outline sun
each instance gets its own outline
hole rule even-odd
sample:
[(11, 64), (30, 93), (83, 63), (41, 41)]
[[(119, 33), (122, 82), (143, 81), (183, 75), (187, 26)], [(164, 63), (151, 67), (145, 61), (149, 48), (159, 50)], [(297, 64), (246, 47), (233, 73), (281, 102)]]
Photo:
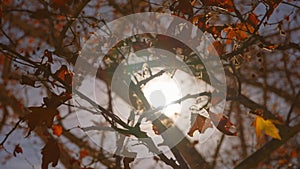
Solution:
[(156, 108), (162, 106), (167, 106), (161, 110), (161, 114), (162, 113), (169, 117), (172, 117), (179, 114), (181, 110), (181, 105), (180, 103), (168, 105), (170, 103), (180, 99), (182, 97), (181, 95), (181, 91), (179, 86), (175, 79), (165, 73), (164, 74), (149, 81), (142, 89), (144, 94), (150, 105), (154, 108)]

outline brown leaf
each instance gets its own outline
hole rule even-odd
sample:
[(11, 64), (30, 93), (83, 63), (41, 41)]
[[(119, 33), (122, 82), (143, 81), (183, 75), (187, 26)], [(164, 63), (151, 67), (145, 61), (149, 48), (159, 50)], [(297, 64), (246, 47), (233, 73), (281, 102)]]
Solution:
[(66, 65), (62, 65), (60, 68), (60, 69), (57, 70), (54, 75), (60, 78), (60, 79), (64, 81), (69, 85), (73, 84), (72, 83), (72, 81), (73, 73), (70, 71), (69, 71)]
[(234, 124), (229, 121), (228, 117), (225, 116), (220, 113), (218, 114), (210, 112), (210, 116), (213, 122), (214, 120), (214, 123), (217, 123), (217, 129), (218, 129), (223, 133), (227, 135), (235, 136), (237, 135), (237, 131), (232, 131), (236, 128)]
[(19, 144), (18, 143), (15, 147), (14, 152), (13, 150), (13, 154), (16, 158), (16, 154), (23, 153), (23, 151)]
[[(188, 133), (188, 135), (192, 137), (194, 132), (197, 130), (201, 133), (204, 133), (206, 129), (213, 127), (210, 119), (207, 118), (199, 114), (197, 114), (195, 119), (192, 124), (193, 124), (190, 129)], [(192, 119), (191, 120), (192, 122)]]
[(217, 6), (225, 9), (229, 11), (229, 12), (233, 12), (234, 10), (233, 4), (233, 0), (201, 0), (202, 4), (206, 6)]
[(69, 93), (63, 92), (59, 95), (57, 95), (54, 93), (53, 92), (50, 98), (48, 97), (44, 97), (43, 100), (45, 104), (48, 108), (56, 108), (60, 106), (62, 104), (68, 100), (72, 98), (72, 97)]
[(152, 129), (156, 135), (159, 135), (160, 133), (156, 125), (152, 124)]
[(41, 126), (45, 125), (49, 128), (51, 128), (53, 124), (53, 120), (55, 116), (59, 114), (60, 113), (56, 110), (58, 109), (45, 108), (39, 107), (29, 107), (30, 113), (25, 116), (24, 119), (28, 121), (28, 126), (30, 130), (29, 131), (27, 136), (29, 136), (32, 130), (34, 130), (37, 126)]
[(24, 85), (28, 85), (34, 87), (35, 87), (35, 83), (36, 81), (29, 77), (24, 75), (22, 75), (20, 84)]
[(124, 169), (130, 169), (130, 168), (129, 164), (134, 161), (135, 157), (136, 157), (137, 153), (133, 152), (129, 152), (126, 150), (125, 149), (123, 153), (124, 153), (126, 157), (123, 159), (124, 167)]
[(193, 15), (193, 7), (190, 1), (188, 0), (179, 0), (179, 4), (175, 7), (175, 10), (179, 10), (181, 12), (185, 14), (192, 15)]
[(60, 157), (60, 153), (57, 141), (52, 139), (51, 138), (43, 148), (41, 153), (43, 157), (42, 158), (42, 169), (48, 169), (48, 165), (51, 163), (52, 163), (52, 167), (55, 167), (57, 164)]
[(46, 49), (44, 52), (44, 57), (45, 55), (48, 59), (48, 62), (53, 63), (52, 52), (50, 52), (50, 51)]

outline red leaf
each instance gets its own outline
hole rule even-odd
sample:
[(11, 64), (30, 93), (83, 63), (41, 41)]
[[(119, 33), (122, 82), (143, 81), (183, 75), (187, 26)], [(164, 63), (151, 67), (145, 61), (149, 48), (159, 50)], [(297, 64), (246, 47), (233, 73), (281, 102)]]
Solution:
[(42, 169), (48, 169), (48, 165), (51, 163), (52, 163), (52, 167), (55, 167), (57, 164), (60, 157), (60, 153), (57, 141), (50, 139), (52, 140), (48, 140), (47, 144), (44, 146), (41, 153), (43, 157), (42, 158)]
[(72, 83), (72, 81), (73, 73), (70, 71), (69, 71), (66, 65), (62, 65), (60, 68), (60, 69), (57, 70), (54, 75), (60, 78), (60, 79), (64, 81), (69, 85), (73, 84)]
[(59, 137), (61, 136), (62, 132), (63, 131), (62, 126), (58, 125), (53, 125), (52, 130), (53, 130), (53, 134)]
[(89, 155), (89, 154), (88, 150), (84, 149), (82, 149), (81, 151), (80, 149), (79, 156), (80, 154), (80, 159), (82, 159)]
[(23, 153), (23, 151), (19, 144), (18, 143), (15, 147), (14, 152), (13, 150), (13, 154), (16, 158), (16, 154)]
[(207, 128), (211, 128), (212, 126), (211, 120), (199, 114), (197, 114), (196, 118), (193, 123), (193, 124), (190, 129), (188, 133), (188, 135), (192, 137), (194, 132), (197, 130), (201, 133), (204, 133)]

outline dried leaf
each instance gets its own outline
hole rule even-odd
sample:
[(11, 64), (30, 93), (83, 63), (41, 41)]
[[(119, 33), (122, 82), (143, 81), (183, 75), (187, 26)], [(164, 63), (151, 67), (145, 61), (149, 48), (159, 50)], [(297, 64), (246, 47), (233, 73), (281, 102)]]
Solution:
[(228, 117), (227, 117), (220, 113), (218, 114), (210, 112), (210, 117), (215, 124), (217, 121), (217, 129), (218, 129), (223, 133), (227, 135), (234, 136), (238, 135), (237, 134), (237, 132), (233, 130), (236, 130), (236, 128), (234, 124), (229, 121)]
[(253, 13), (250, 13), (248, 17), (248, 21), (251, 25), (256, 26), (258, 25), (259, 21), (259, 20), (256, 14), (252, 12)]
[(29, 136), (32, 130), (33, 130), (38, 126), (46, 125), (50, 129), (53, 124), (53, 120), (55, 116), (59, 114), (59, 113), (56, 109), (37, 107), (30, 107), (28, 108), (31, 112), (24, 117), (25, 118), (23, 119), (28, 121), (28, 126), (30, 130), (29, 131), (27, 136)]
[(60, 153), (57, 141), (50, 139), (52, 140), (48, 140), (47, 144), (44, 146), (41, 153), (43, 157), (42, 158), (42, 169), (48, 169), (48, 165), (51, 163), (52, 163), (52, 167), (55, 167), (57, 164), (60, 157)]
[(199, 114), (197, 114), (195, 119), (192, 124), (193, 124), (190, 129), (188, 133), (188, 135), (192, 137), (194, 132), (197, 130), (201, 133), (204, 133), (206, 129), (213, 127), (210, 119), (207, 118)]
[(233, 12), (234, 10), (233, 4), (233, 0), (201, 0), (202, 4), (206, 6), (217, 6), (225, 9), (229, 11), (229, 12)]
[(209, 54), (215, 56), (219, 56), (223, 54), (224, 52), (224, 46), (225, 48), (224, 43), (223, 45), (220, 41), (216, 40), (218, 41), (214, 41), (209, 47), (208, 45), (208, 50)]
[(45, 55), (48, 59), (48, 62), (53, 63), (52, 52), (50, 52), (47, 48), (44, 52), (44, 57)]
[(23, 75), (22, 75), (20, 84), (24, 85), (28, 85), (34, 87), (35, 87), (35, 82), (37, 82), (33, 79), (27, 76)]
[(16, 158), (16, 154), (23, 153), (23, 151), (19, 144), (17, 144), (14, 149), (13, 154)]
[(66, 82), (66, 83), (70, 85), (72, 84), (72, 80), (73, 74), (71, 71), (69, 71), (66, 65), (62, 65), (60, 68), (60, 69), (57, 70), (54, 75), (58, 77), (62, 80)]
[(179, 0), (179, 4), (175, 7), (175, 10), (179, 10), (181, 12), (185, 14), (192, 15), (193, 15), (193, 7), (190, 1), (188, 0)]
[(52, 93), (52, 95), (49, 99), (49, 97), (44, 97), (43, 100), (45, 104), (48, 108), (56, 108), (60, 106), (62, 104), (68, 100), (72, 98), (72, 97), (69, 93), (63, 92), (59, 95), (54, 94), (56, 93)]
[(152, 129), (156, 135), (159, 135), (160, 133), (156, 125), (152, 124)]
[(258, 143), (260, 142), (262, 132), (263, 132), (267, 135), (273, 138), (281, 140), (281, 138), (279, 134), (279, 131), (272, 121), (268, 119), (265, 120), (265, 119), (259, 116), (256, 116), (256, 118), (254, 122), (255, 129)]
[(53, 130), (53, 134), (57, 136), (58, 137), (60, 137), (62, 133), (63, 129), (62, 130), (62, 126), (58, 125), (53, 125), (52, 130)]
[(81, 149), (79, 153), (80, 157), (80, 159), (82, 159), (89, 155), (89, 154), (88, 150), (84, 149)]

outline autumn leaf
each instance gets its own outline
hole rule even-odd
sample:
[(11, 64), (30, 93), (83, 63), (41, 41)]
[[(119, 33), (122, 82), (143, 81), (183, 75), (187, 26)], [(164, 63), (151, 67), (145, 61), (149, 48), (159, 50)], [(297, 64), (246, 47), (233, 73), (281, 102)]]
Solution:
[(63, 129), (62, 130), (62, 126), (58, 125), (53, 125), (52, 130), (53, 130), (53, 134), (57, 136), (58, 137), (60, 137), (62, 133)]
[(262, 132), (263, 132), (267, 135), (273, 138), (281, 140), (281, 138), (279, 134), (279, 131), (272, 121), (268, 119), (265, 119), (259, 116), (256, 116), (254, 123), (257, 138), (258, 144), (261, 137)]
[(54, 75), (58, 77), (62, 80), (66, 82), (66, 83), (70, 85), (72, 84), (72, 80), (73, 74), (71, 71), (69, 71), (66, 65), (62, 65), (60, 68), (60, 69), (57, 70)]
[(282, 1), (283, 0), (266, 0), (265, 3), (269, 6), (269, 10), (267, 12), (267, 19), (269, 19), (272, 14), (277, 7)]
[(233, 4), (233, 0), (201, 0), (202, 4), (206, 6), (217, 6), (225, 9), (229, 11), (229, 12), (233, 12), (234, 10)]
[(217, 129), (218, 129), (223, 133), (227, 135), (234, 136), (238, 135), (237, 134), (237, 131), (233, 131), (237, 129), (236, 128), (234, 124), (229, 121), (228, 117), (224, 116), (222, 113), (218, 113), (220, 114), (210, 112), (210, 117), (215, 124), (217, 123)]
[(16, 158), (16, 154), (23, 153), (23, 149), (21, 148), (19, 144), (17, 144), (14, 149), (13, 154)]
[(254, 28), (250, 24), (238, 23), (238, 24), (231, 26), (228, 27), (223, 30), (226, 34), (226, 43), (229, 44), (230, 44), (233, 39), (240, 41), (244, 40), (248, 38), (248, 34), (254, 32)]
[(79, 153), (80, 159), (82, 159), (89, 155), (89, 154), (88, 150), (84, 149), (81, 149)]
[(193, 7), (190, 1), (188, 0), (179, 0), (179, 4), (176, 6), (174, 10), (178, 10), (183, 13), (185, 13), (183, 14), (193, 15)]
[(37, 107), (30, 107), (28, 108), (29, 110), (31, 112), (24, 117), (24, 121), (27, 121), (28, 123), (29, 131), (27, 135), (28, 136), (30, 135), (31, 131), (35, 129), (38, 126), (42, 126), (44, 125), (48, 127), (50, 129), (53, 124), (53, 120), (55, 116), (59, 114), (59, 113), (56, 109)]
[(72, 98), (72, 97), (69, 93), (63, 92), (59, 95), (54, 94), (56, 93), (52, 93), (51, 97), (44, 97), (43, 100), (45, 104), (48, 108), (56, 108), (60, 106), (62, 104), (68, 100)]
[(224, 46), (225, 48), (224, 44), (223, 44), (219, 41), (218, 40), (214, 41), (209, 47), (208, 45), (208, 50), (209, 54), (215, 56), (219, 56), (223, 54), (224, 52)]
[(52, 51), (51, 53), (47, 48), (44, 52), (44, 56), (46, 56), (48, 60), (48, 62), (53, 63)]
[(42, 169), (48, 169), (48, 165), (51, 163), (52, 163), (52, 167), (55, 167), (57, 164), (60, 157), (60, 153), (57, 141), (52, 139), (51, 138), (43, 148), (41, 153), (42, 155)]
[(27, 85), (31, 86), (35, 88), (36, 87), (35, 84), (36, 80), (33, 79), (25, 75), (22, 75), (20, 83), (22, 85)]
[(253, 13), (250, 13), (248, 17), (248, 21), (251, 25), (256, 26), (258, 25), (259, 21), (259, 20), (256, 14), (252, 12)]
[(69, 9), (69, 5), (71, 5), (73, 1), (74, 0), (52, 0), (52, 2), (50, 6), (55, 9), (58, 9), (62, 11), (64, 10), (68, 10)]
[(152, 129), (156, 135), (159, 135), (160, 133), (156, 125), (152, 124)]
[(199, 114), (197, 114), (195, 119), (196, 120), (191, 119), (191, 123), (192, 121), (193, 120), (193, 125), (192, 125), (188, 133), (188, 135), (192, 137), (194, 133), (194, 132), (198, 130), (201, 133), (203, 133), (207, 130), (205, 129), (211, 128), (213, 127), (210, 119), (207, 118)]

